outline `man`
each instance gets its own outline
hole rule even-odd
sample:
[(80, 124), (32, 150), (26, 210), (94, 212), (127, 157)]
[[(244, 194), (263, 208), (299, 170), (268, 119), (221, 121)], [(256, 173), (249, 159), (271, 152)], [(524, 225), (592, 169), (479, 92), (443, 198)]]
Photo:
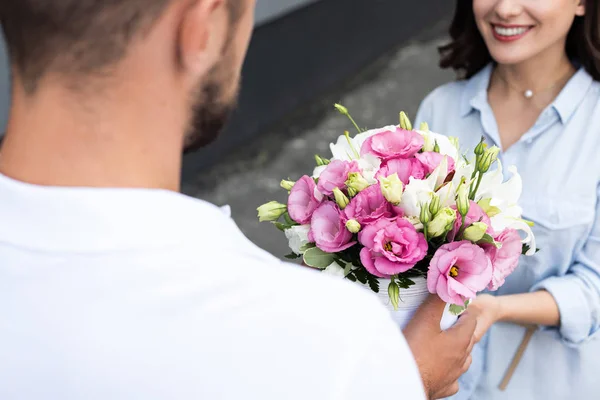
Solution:
[(456, 379), (468, 367), (475, 319), (467, 314), (455, 328), (443, 333), (439, 329), (441, 302), (431, 298), (404, 332), (416, 363), (404, 338), (375, 298), (360, 288), (282, 263), (249, 243), (225, 212), (213, 205), (178, 194), (182, 148), (208, 144), (222, 126), (236, 96), (241, 67), (253, 25), (254, 0), (2, 0), (0, 16), (11, 56), (13, 73), (12, 106), (7, 134), (0, 157), (0, 354), (0, 399), (308, 399), (435, 398), (454, 393)]

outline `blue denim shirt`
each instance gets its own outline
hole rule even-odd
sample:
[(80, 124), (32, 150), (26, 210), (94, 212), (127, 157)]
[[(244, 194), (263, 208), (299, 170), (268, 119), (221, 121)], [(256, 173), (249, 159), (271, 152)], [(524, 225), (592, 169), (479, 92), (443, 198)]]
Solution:
[[(525, 218), (534, 221), (537, 246), (542, 250), (532, 257), (523, 257), (519, 266), (496, 294), (504, 295), (545, 289), (553, 295), (560, 309), (561, 323), (560, 328), (542, 328), (535, 333), (506, 391), (502, 392), (498, 387), (525, 334), (525, 327), (500, 322), (493, 326), (484, 340), (475, 350), (473, 368), (462, 378), (460, 399), (600, 399), (600, 228), (600, 84), (581, 68), (571, 79), (552, 104), (543, 111), (533, 127), (516, 143), (499, 156), (504, 165), (516, 165), (522, 177), (524, 186), (521, 201)], [(501, 146), (497, 123), (487, 99), (487, 90), (493, 66), (489, 65), (469, 80), (450, 83), (436, 89), (422, 103), (417, 116), (417, 123), (427, 122), (433, 131), (460, 138), (462, 150), (472, 150), (483, 134), (489, 144)]]

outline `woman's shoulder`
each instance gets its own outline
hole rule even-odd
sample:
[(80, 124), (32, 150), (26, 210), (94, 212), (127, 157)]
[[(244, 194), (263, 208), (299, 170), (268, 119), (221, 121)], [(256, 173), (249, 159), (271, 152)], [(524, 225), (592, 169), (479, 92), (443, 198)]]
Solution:
[(427, 95), (422, 102), (422, 105), (429, 105), (436, 106), (440, 104), (446, 104), (450, 102), (456, 103), (458, 98), (462, 95), (466, 86), (468, 81), (460, 80), (462, 81), (457, 81), (449, 82), (440, 86), (436, 88)]
[(456, 115), (459, 109), (463, 95), (465, 89), (468, 81), (455, 81), (444, 84), (438, 87), (432, 91), (424, 98), (419, 107), (417, 115), (417, 123), (426, 122), (435, 125), (435, 120), (443, 117), (439, 113)]

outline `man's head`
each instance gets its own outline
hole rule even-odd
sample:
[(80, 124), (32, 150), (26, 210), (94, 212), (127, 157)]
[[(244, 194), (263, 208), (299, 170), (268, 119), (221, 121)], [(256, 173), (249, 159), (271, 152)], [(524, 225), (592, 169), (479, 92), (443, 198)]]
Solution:
[[(235, 103), (241, 67), (248, 43), (253, 21), (254, 0), (1, 0), (0, 5), (0, 18), (11, 57), (14, 82), (27, 97), (33, 98), (48, 85), (61, 85), (86, 98), (111, 90), (111, 87), (136, 80), (135, 70), (140, 70), (138, 85), (157, 86), (169, 103), (164, 107), (185, 107), (189, 127), (186, 145), (196, 147), (212, 140), (224, 123), (228, 113)], [(172, 99), (179, 97), (185, 100), (180, 103)], [(125, 68), (129, 74), (122, 73)]]

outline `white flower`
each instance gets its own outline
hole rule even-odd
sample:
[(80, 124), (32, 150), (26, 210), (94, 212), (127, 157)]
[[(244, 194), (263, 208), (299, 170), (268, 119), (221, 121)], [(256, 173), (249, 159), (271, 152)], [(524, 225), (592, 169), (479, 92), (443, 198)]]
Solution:
[(439, 148), (439, 154), (450, 156), (453, 160), (458, 161), (459, 153), (458, 149), (447, 136), (439, 134), (434, 132), (428, 131), (417, 130), (418, 133), (422, 135), (426, 143), (434, 145), (436, 142)]
[(449, 206), (454, 204), (454, 187), (449, 183), (440, 188), (448, 174), (448, 167), (447, 158), (444, 158), (438, 167), (424, 180), (419, 180), (411, 177), (408, 185), (406, 185), (401, 204), (399, 206), (407, 216), (420, 216), (421, 209), (421, 205), (429, 203), (439, 187), (438, 195), (440, 198), (440, 204), (443, 206)]
[(315, 178), (319, 178), (322, 173), (327, 167), (327, 165), (322, 165), (324, 166), (318, 166), (314, 169), (312, 177)]
[(535, 237), (531, 228), (523, 219), (512, 216), (510, 212), (506, 212), (497, 215), (491, 218), (492, 228), (499, 232), (505, 229), (513, 229), (525, 232), (525, 238), (522, 239), (522, 243), (528, 245), (529, 249), (526, 255), (529, 256), (534, 255), (536, 251), (536, 244)]
[(522, 180), (515, 166), (511, 166), (507, 169), (512, 176), (504, 183), (504, 176), (501, 162), (498, 159), (498, 165), (496, 170), (484, 174), (481, 184), (477, 192), (476, 200), (490, 198), (491, 200), (490, 205), (498, 208), (504, 210), (517, 204), (522, 194)]
[(420, 216), (421, 210), (421, 205), (428, 203), (434, 195), (435, 179), (431, 180), (431, 175), (429, 179), (423, 180), (419, 180), (411, 177), (409, 183), (406, 187), (403, 196), (402, 201), (399, 206), (403, 211), (405, 216), (412, 217), (416, 217)]
[(343, 278), (345, 277), (345, 273), (344, 268), (341, 267), (338, 263), (334, 261), (334, 262), (321, 272), (329, 275), (338, 277)]
[(298, 225), (285, 230), (285, 235), (289, 242), (289, 246), (292, 251), (296, 254), (300, 255), (304, 253), (301, 249), (309, 243), (308, 235), (310, 230), (310, 225)]
[(363, 176), (370, 185), (377, 183), (377, 179), (375, 179), (375, 175), (379, 170), (381, 166), (381, 160), (373, 154), (366, 154), (358, 160), (359, 167), (361, 170)]

